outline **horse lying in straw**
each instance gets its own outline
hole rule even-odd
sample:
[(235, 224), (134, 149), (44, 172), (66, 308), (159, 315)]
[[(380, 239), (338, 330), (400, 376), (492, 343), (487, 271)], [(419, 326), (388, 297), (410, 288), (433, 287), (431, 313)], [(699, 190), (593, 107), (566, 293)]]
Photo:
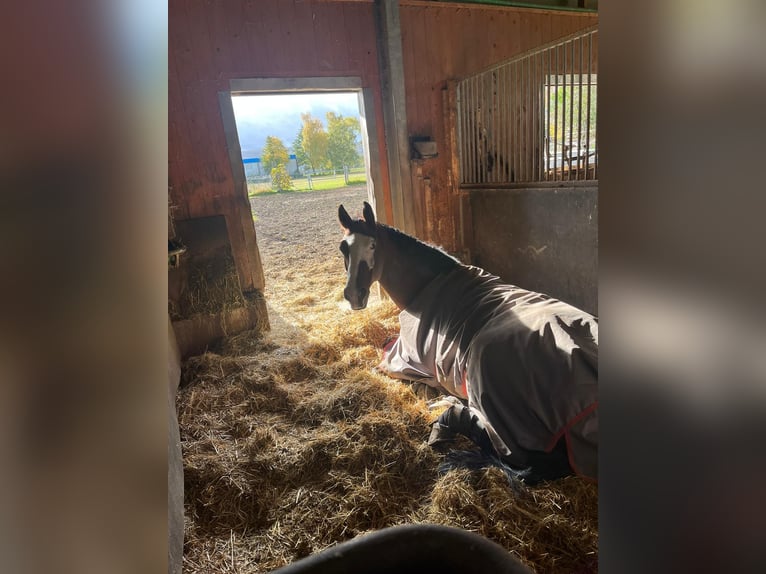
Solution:
[[(476, 267), (464, 265), (448, 254), (388, 226), (376, 222), (371, 206), (364, 202), (363, 219), (353, 220), (341, 204), (338, 218), (346, 234), (340, 245), (348, 275), (344, 295), (354, 310), (366, 308), (372, 282), (378, 281), (400, 309), (400, 336), (385, 349), (381, 369), (398, 378), (424, 382), (457, 398), (434, 424), (429, 442), (433, 445), (452, 440), (457, 432), (468, 436), (483, 449), (479, 459), (489, 457), (507, 471), (529, 483), (558, 478), (574, 473), (597, 479), (597, 371), (598, 325), (595, 317), (558, 300), (508, 284)], [(476, 464), (468, 454), (459, 464)]]

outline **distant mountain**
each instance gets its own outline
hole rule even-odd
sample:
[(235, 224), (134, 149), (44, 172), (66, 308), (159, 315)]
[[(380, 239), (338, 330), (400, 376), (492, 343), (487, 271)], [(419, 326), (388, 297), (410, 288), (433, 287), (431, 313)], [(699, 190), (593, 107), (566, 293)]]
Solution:
[[(302, 127), (301, 113), (310, 112), (314, 118), (319, 118), (326, 127), (326, 112), (331, 111), (346, 116), (359, 117), (357, 98), (355, 94), (345, 94), (333, 100), (326, 98), (331, 94), (315, 94), (314, 97), (300, 96), (289, 96), (277, 105), (272, 105), (272, 101), (260, 99), (270, 96), (253, 96), (233, 98), (237, 127), (243, 158), (260, 157), (267, 136), (276, 136), (292, 151), (292, 143)], [(294, 97), (294, 105), (289, 105)]]

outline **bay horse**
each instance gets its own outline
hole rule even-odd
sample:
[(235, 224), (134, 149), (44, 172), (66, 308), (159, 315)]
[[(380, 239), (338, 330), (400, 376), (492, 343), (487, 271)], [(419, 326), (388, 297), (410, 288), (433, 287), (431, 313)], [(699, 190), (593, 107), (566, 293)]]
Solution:
[(377, 280), (400, 309), (400, 336), (385, 349), (380, 368), (395, 377), (426, 383), (457, 398), (434, 424), (429, 444), (447, 443), (458, 433), (466, 435), (480, 446), (482, 453), (528, 484), (574, 474), (597, 480), (598, 419), (597, 415), (598, 325), (595, 316), (548, 296), (507, 284), (482, 269), (466, 265), (440, 249), (376, 221), (372, 207), (364, 201), (362, 219), (352, 219), (341, 204), (337, 214), (345, 235), (340, 245), (347, 274), (344, 296), (354, 310), (366, 308), (371, 286)]

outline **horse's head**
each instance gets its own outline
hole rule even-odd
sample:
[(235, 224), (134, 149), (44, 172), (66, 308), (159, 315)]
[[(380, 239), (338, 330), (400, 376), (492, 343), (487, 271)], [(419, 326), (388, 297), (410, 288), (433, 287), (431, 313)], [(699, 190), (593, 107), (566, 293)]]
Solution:
[(377, 233), (374, 213), (370, 204), (364, 201), (363, 219), (353, 220), (343, 206), (339, 205), (338, 214), (340, 223), (346, 234), (340, 245), (340, 249), (343, 254), (347, 275), (347, 282), (344, 291), (344, 296), (349, 302), (353, 310), (364, 309), (367, 305), (371, 284), (380, 277), (375, 268)]

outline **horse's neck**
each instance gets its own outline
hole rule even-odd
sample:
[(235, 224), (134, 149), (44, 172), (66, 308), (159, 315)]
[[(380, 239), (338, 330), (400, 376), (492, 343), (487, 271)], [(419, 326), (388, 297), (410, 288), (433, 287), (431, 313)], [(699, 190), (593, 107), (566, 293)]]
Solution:
[(408, 308), (417, 295), (441, 272), (428, 262), (427, 251), (434, 248), (421, 244), (417, 244), (408, 249), (402, 249), (400, 244), (393, 240), (394, 231), (384, 227), (379, 229), (379, 236), (378, 243), (379, 255), (384, 261), (379, 281), (382, 286), (400, 309)]

